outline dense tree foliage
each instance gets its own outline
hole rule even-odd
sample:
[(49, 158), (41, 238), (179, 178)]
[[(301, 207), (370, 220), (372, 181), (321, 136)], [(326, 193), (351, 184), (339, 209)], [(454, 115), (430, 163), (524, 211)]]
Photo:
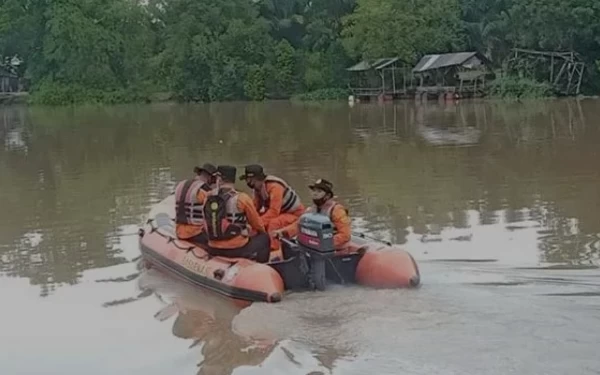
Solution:
[(600, 56), (600, 2), (593, 0), (150, 0), (142, 1), (120, 0), (0, 0), (0, 55), (5, 63), (16, 56), (21, 60), (20, 74), (29, 79), (35, 100), (47, 103), (63, 103), (83, 101), (115, 102), (148, 98), (150, 93), (167, 92), (182, 100), (203, 101), (278, 98), (309, 91), (333, 92), (346, 86), (346, 67), (363, 58), (398, 56), (414, 64), (423, 54), (477, 49), (499, 65), (513, 47), (560, 51), (575, 50), (585, 59), (592, 79), (597, 79)]
[(462, 48), (461, 38), (460, 11), (458, 0), (414, 0), (408, 1), (386, 0), (359, 0), (355, 12), (346, 18), (346, 27), (342, 33), (349, 51), (357, 58), (375, 58), (394, 55), (399, 56), (406, 61), (414, 61), (424, 53), (456, 50)]

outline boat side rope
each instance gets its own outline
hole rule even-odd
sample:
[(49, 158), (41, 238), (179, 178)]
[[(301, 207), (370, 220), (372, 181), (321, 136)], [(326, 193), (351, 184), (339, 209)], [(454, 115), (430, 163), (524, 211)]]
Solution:
[[(146, 224), (150, 226), (150, 233), (156, 233), (167, 240), (167, 243), (173, 243), (173, 246), (188, 253), (192, 252), (192, 255), (198, 259), (207, 261), (215, 257), (204, 250), (206, 255), (201, 256), (197, 255), (193, 249), (199, 246), (193, 246), (183, 247), (179, 245), (176, 241), (181, 241), (177, 238), (169, 235), (159, 231), (159, 227), (155, 226), (156, 219), (152, 218), (147, 220)], [(238, 263), (237, 261), (227, 260), (220, 257), (225, 262), (230, 264), (229, 268)], [(139, 234), (141, 238), (143, 235), (143, 229), (140, 229)], [(171, 219), (173, 222), (174, 220), (172, 217)]]

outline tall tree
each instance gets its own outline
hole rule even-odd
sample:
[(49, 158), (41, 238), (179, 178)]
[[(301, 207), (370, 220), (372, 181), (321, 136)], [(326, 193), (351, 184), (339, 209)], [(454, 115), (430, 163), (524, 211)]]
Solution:
[(497, 61), (503, 58), (508, 54), (516, 36), (515, 32), (512, 27), (512, 22), (510, 10), (514, 0), (461, 0), (462, 18), (466, 34), (466, 41), (468, 49), (478, 51), (484, 54), (493, 61)]
[[(125, 100), (123, 92), (139, 87), (147, 76), (146, 63), (150, 51), (147, 47), (149, 38), (148, 20), (142, 8), (134, 2), (118, 0), (57, 0), (50, 2), (35, 0), (28, 0), (20, 4), (12, 0), (5, 0), (1, 6), (0, 30), (2, 54), (6, 56), (17, 55), (26, 62), (28, 74), (32, 79), (34, 92), (42, 102), (74, 102), (82, 100)], [(120, 92), (117, 97), (105, 96), (107, 92)]]
[(185, 100), (217, 100), (240, 99), (245, 97), (245, 80), (258, 77), (255, 67), (262, 67), (272, 55), (272, 42), (269, 36), (267, 22), (258, 16), (257, 7), (249, 0), (173, 0), (168, 2), (162, 1), (150, 3), (152, 13), (163, 28), (161, 32), (165, 34), (164, 47), (157, 56), (155, 63), (159, 68), (163, 82), (181, 98)]
[(462, 30), (460, 20), (460, 8), (457, 0), (415, 0), (407, 1), (385, 0), (358, 0), (355, 12), (346, 17), (343, 34), (346, 46), (352, 55), (357, 58), (377, 58), (397, 55), (407, 61), (414, 61), (423, 53), (449, 52), (462, 46)]

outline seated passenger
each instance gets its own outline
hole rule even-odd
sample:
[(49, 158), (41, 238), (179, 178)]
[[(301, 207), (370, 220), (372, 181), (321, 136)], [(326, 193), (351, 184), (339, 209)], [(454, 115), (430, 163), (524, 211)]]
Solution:
[[(329, 217), (334, 226), (334, 234), (333, 241), (336, 249), (342, 249), (347, 245), (351, 238), (351, 223), (347, 210), (339, 203), (335, 200), (333, 190), (333, 184), (327, 180), (319, 179), (313, 184), (309, 185), (314, 205), (308, 208), (307, 212), (311, 212), (320, 213)], [(298, 227), (297, 222), (282, 229), (273, 232), (272, 235), (276, 237), (281, 237), (294, 238), (298, 233)]]
[[(253, 188), (253, 199), (255, 207), (259, 213), (267, 231), (270, 232), (283, 228), (296, 222), (300, 216), (305, 210), (300, 198), (293, 188), (284, 180), (272, 175), (265, 175), (262, 165), (246, 165), (244, 175), (240, 176), (240, 180), (245, 180), (248, 187)], [(272, 256), (281, 256), (280, 251), (280, 242), (276, 239), (271, 240), (271, 251), (280, 254), (272, 254)]]
[(208, 239), (204, 230), (203, 213), (203, 204), (206, 193), (214, 188), (215, 176), (214, 176), (217, 171), (216, 167), (210, 163), (206, 163), (201, 167), (195, 167), (193, 171), (197, 174), (194, 178), (181, 181), (177, 184), (175, 191), (175, 212), (176, 232), (177, 238), (191, 242), (204, 245), (207, 244)]
[[(269, 260), (270, 240), (259, 215), (253, 204), (252, 199), (246, 194), (235, 190), (234, 185), (237, 169), (233, 166), (224, 165), (217, 168), (217, 188), (207, 194), (204, 204), (204, 220), (208, 238), (207, 251), (212, 255), (217, 256), (250, 258), (263, 263)], [(248, 230), (253, 229), (253, 236)]]

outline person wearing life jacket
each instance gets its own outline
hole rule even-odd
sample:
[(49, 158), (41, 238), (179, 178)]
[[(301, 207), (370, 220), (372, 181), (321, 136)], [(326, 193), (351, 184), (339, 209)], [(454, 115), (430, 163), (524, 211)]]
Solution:
[(203, 204), (206, 193), (214, 187), (215, 177), (217, 169), (213, 164), (207, 163), (200, 167), (195, 167), (193, 171), (197, 174), (194, 178), (181, 181), (177, 184), (175, 191), (175, 210), (176, 232), (178, 238), (187, 241), (203, 245), (207, 244), (208, 239), (204, 231), (203, 212)]
[[(268, 232), (272, 232), (297, 222), (300, 216), (306, 210), (300, 198), (296, 192), (287, 182), (280, 178), (272, 175), (265, 175), (262, 165), (246, 165), (244, 175), (240, 176), (240, 180), (246, 181), (247, 186), (253, 190), (253, 199), (255, 207), (258, 211)], [(273, 258), (282, 257), (279, 240), (273, 237), (271, 240), (271, 249)]]
[[(309, 207), (306, 212), (311, 212), (320, 213), (329, 217), (334, 226), (334, 232), (333, 241), (336, 249), (342, 249), (347, 245), (351, 238), (351, 223), (347, 209), (335, 200), (332, 183), (324, 179), (319, 179), (314, 183), (309, 186), (313, 202), (313, 206)], [(298, 235), (298, 225), (297, 222), (282, 229), (274, 231), (272, 235), (276, 237), (282, 237), (292, 238)]]
[(217, 167), (217, 187), (207, 194), (204, 204), (204, 223), (208, 239), (207, 251), (213, 256), (240, 257), (250, 258), (265, 264), (269, 260), (270, 240), (263, 223), (249, 195), (235, 190), (236, 167), (227, 165)]

